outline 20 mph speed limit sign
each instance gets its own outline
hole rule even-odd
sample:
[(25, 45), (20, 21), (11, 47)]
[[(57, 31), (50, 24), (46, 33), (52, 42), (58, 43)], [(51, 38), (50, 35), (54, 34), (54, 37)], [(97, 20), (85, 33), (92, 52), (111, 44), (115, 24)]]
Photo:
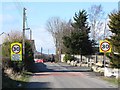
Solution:
[(11, 46), (11, 60), (14, 61), (22, 61), (22, 44), (20, 43), (12, 43)]
[(100, 52), (111, 52), (111, 45), (109, 41), (105, 40), (100, 40), (100, 44), (99, 49)]

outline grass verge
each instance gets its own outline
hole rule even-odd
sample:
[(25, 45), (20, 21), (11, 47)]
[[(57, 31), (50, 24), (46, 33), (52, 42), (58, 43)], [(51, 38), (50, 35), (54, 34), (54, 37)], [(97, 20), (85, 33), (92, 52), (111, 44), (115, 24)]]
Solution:
[(120, 87), (120, 78), (116, 79), (115, 77), (101, 77), (102, 79), (111, 83), (115, 85), (119, 85)]
[(27, 72), (24, 73), (24, 72), (20, 74), (12, 74), (12, 76), (9, 76), (3, 72), (2, 73), (2, 86), (3, 90), (5, 88), (24, 88), (27, 83), (29, 80), (30, 75), (26, 74)]

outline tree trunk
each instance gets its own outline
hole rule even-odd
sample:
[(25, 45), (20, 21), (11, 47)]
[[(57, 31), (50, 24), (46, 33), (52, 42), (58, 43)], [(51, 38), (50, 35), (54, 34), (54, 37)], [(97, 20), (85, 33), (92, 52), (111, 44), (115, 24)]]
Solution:
[(82, 53), (81, 55), (81, 63), (82, 61)]

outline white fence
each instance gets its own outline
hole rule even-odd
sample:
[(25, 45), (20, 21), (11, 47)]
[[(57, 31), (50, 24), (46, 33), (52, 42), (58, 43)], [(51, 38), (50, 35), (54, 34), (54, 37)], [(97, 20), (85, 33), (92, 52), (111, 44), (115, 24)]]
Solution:
[[(85, 55), (87, 56), (82, 56), (82, 62), (89, 62), (93, 63), (100, 62), (100, 64), (103, 60), (103, 55)], [(61, 54), (61, 62), (64, 62), (63, 57), (64, 59), (65, 54)], [(79, 60), (81, 60), (81, 56), (79, 55), (73, 55)], [(108, 64), (110, 60), (106, 57), (106, 62), (108, 62)]]
[(64, 59), (65, 54), (61, 54), (61, 62), (64, 62), (63, 57)]
[(113, 68), (115, 69), (110, 68), (106, 68), (105, 66), (104, 76), (108, 77), (115, 76), (116, 78), (120, 77), (120, 69), (117, 69)]
[[(115, 69), (106, 67), (104, 68), (105, 67), (101, 68), (102, 67), (96, 68), (99, 66), (102, 66), (103, 64), (102, 60), (103, 62), (103, 55), (90, 55), (86, 56), (82, 56), (83, 61), (81, 62), (93, 63), (95, 64), (93, 65), (97, 67), (92, 67), (96, 70), (97, 69), (97, 71), (94, 72), (101, 72), (99, 71), (104, 72), (104, 76), (109, 77), (113, 76), (117, 78), (119, 77), (120, 79), (120, 69), (117, 69), (113, 68)], [(61, 57), (61, 62), (64, 62), (63, 57), (64, 59), (65, 54), (62, 54)], [(80, 55), (75, 55), (75, 57), (79, 59), (80, 60), (81, 60)], [(106, 56), (106, 62), (108, 62), (109, 64), (110, 61)], [(96, 63), (96, 59), (97, 61), (99, 63)], [(106, 66), (107, 66), (107, 65), (106, 64)]]

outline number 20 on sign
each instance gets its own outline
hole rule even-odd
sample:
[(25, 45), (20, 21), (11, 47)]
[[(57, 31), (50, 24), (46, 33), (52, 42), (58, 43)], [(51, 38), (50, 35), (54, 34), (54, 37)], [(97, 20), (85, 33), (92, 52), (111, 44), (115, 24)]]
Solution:
[(99, 51), (101, 52), (108, 53), (106, 52), (111, 52), (111, 47), (112, 49), (110, 42), (107, 40), (100, 40), (100, 45), (99, 43), (100, 47), (99, 45)]

